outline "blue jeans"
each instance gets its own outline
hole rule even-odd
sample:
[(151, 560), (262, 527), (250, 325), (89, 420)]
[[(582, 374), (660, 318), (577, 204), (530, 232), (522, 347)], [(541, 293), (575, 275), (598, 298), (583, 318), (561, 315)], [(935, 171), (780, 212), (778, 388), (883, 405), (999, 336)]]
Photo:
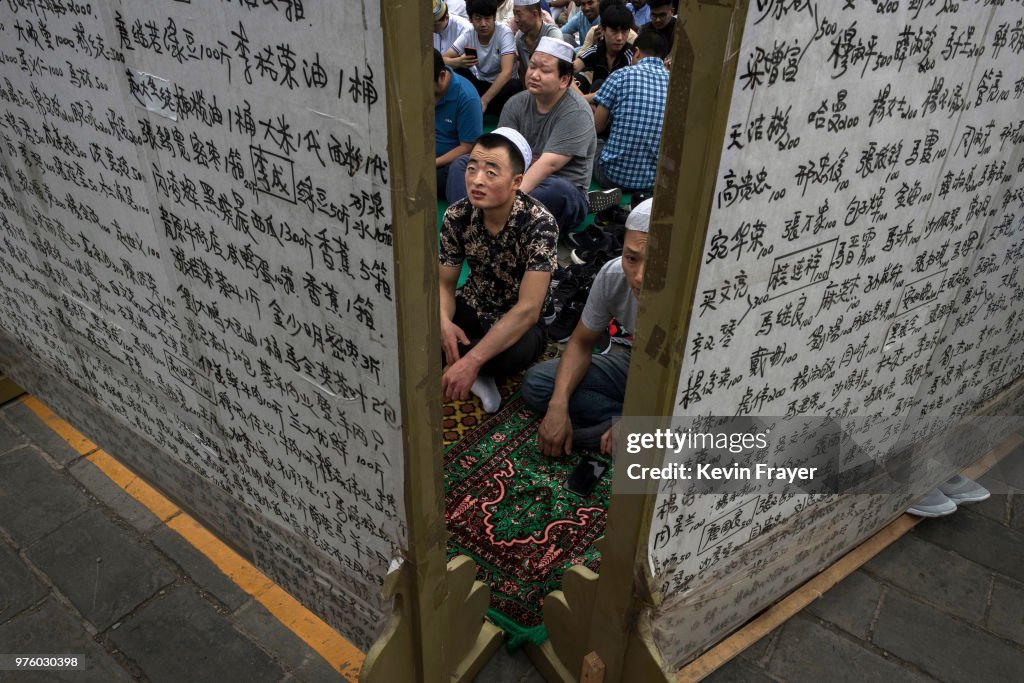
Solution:
[[(586, 192), (560, 177), (549, 176), (530, 192), (530, 196), (542, 203), (554, 216), (562, 235), (583, 221), (590, 209)], [(464, 155), (453, 161), (449, 168), (446, 189), (446, 195), (448, 203), (454, 203), (466, 197), (465, 172), (470, 155)]]
[[(621, 415), (626, 385), (630, 356), (628, 352), (623, 354), (594, 355), (586, 373), (569, 400), (568, 413), (574, 427), (587, 427), (601, 424)], [(553, 359), (531, 367), (526, 373), (522, 381), (521, 393), (526, 403), (537, 412), (545, 414), (553, 391), (559, 359)]]

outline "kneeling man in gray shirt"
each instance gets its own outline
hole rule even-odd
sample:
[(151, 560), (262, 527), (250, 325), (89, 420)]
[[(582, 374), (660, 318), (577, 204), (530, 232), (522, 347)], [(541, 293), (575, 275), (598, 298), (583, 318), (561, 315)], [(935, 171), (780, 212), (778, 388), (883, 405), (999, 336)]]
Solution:
[(612, 454), (611, 420), (621, 414), (631, 353), (593, 356), (592, 349), (608, 326), (612, 317), (631, 334), (635, 329), (639, 293), (643, 277), (652, 199), (647, 199), (632, 210), (627, 218), (622, 257), (607, 262), (595, 277), (580, 321), (573, 332), (561, 357), (544, 362), (529, 369), (524, 377), (521, 392), (525, 402), (545, 416), (537, 434), (541, 451), (552, 458), (567, 455), (575, 448), (600, 448), (603, 453)]

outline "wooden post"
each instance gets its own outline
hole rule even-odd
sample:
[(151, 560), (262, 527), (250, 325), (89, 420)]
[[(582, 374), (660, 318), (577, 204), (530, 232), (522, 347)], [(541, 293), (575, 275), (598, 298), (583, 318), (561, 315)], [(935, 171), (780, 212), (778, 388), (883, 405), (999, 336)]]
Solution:
[(580, 679), (580, 683), (604, 683), (605, 666), (596, 652), (590, 652), (584, 659)]

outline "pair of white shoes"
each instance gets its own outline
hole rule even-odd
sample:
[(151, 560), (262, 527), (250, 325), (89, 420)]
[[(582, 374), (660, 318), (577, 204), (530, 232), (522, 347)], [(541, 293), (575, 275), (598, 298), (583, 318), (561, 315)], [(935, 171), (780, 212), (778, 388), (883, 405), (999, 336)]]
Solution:
[(974, 503), (984, 501), (990, 497), (990, 492), (975, 481), (958, 474), (927, 494), (906, 511), (910, 514), (922, 517), (938, 517), (951, 514), (957, 510), (958, 504)]

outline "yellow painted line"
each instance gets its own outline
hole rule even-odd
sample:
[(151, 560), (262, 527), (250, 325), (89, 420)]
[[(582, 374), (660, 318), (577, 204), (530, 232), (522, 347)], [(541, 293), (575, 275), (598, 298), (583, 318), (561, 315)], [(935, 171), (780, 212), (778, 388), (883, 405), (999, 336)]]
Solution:
[(286, 627), (318, 653), (349, 682), (356, 683), (365, 657), (364, 653), (310, 611), (249, 562), (105, 451), (101, 450), (34, 397), (29, 396), (22, 400), (42, 420), (81, 454), (115, 483), (152, 512), (205, 556), (244, 591), (260, 603)]
[(22, 399), (22, 403), (32, 410), (41, 420), (68, 443), (80, 455), (85, 455), (97, 449), (96, 445), (66, 422), (61, 419), (32, 395), (27, 395)]
[(126, 492), (146, 507), (164, 523), (182, 513), (178, 507), (119, 462), (103, 450), (96, 450), (86, 458)]

